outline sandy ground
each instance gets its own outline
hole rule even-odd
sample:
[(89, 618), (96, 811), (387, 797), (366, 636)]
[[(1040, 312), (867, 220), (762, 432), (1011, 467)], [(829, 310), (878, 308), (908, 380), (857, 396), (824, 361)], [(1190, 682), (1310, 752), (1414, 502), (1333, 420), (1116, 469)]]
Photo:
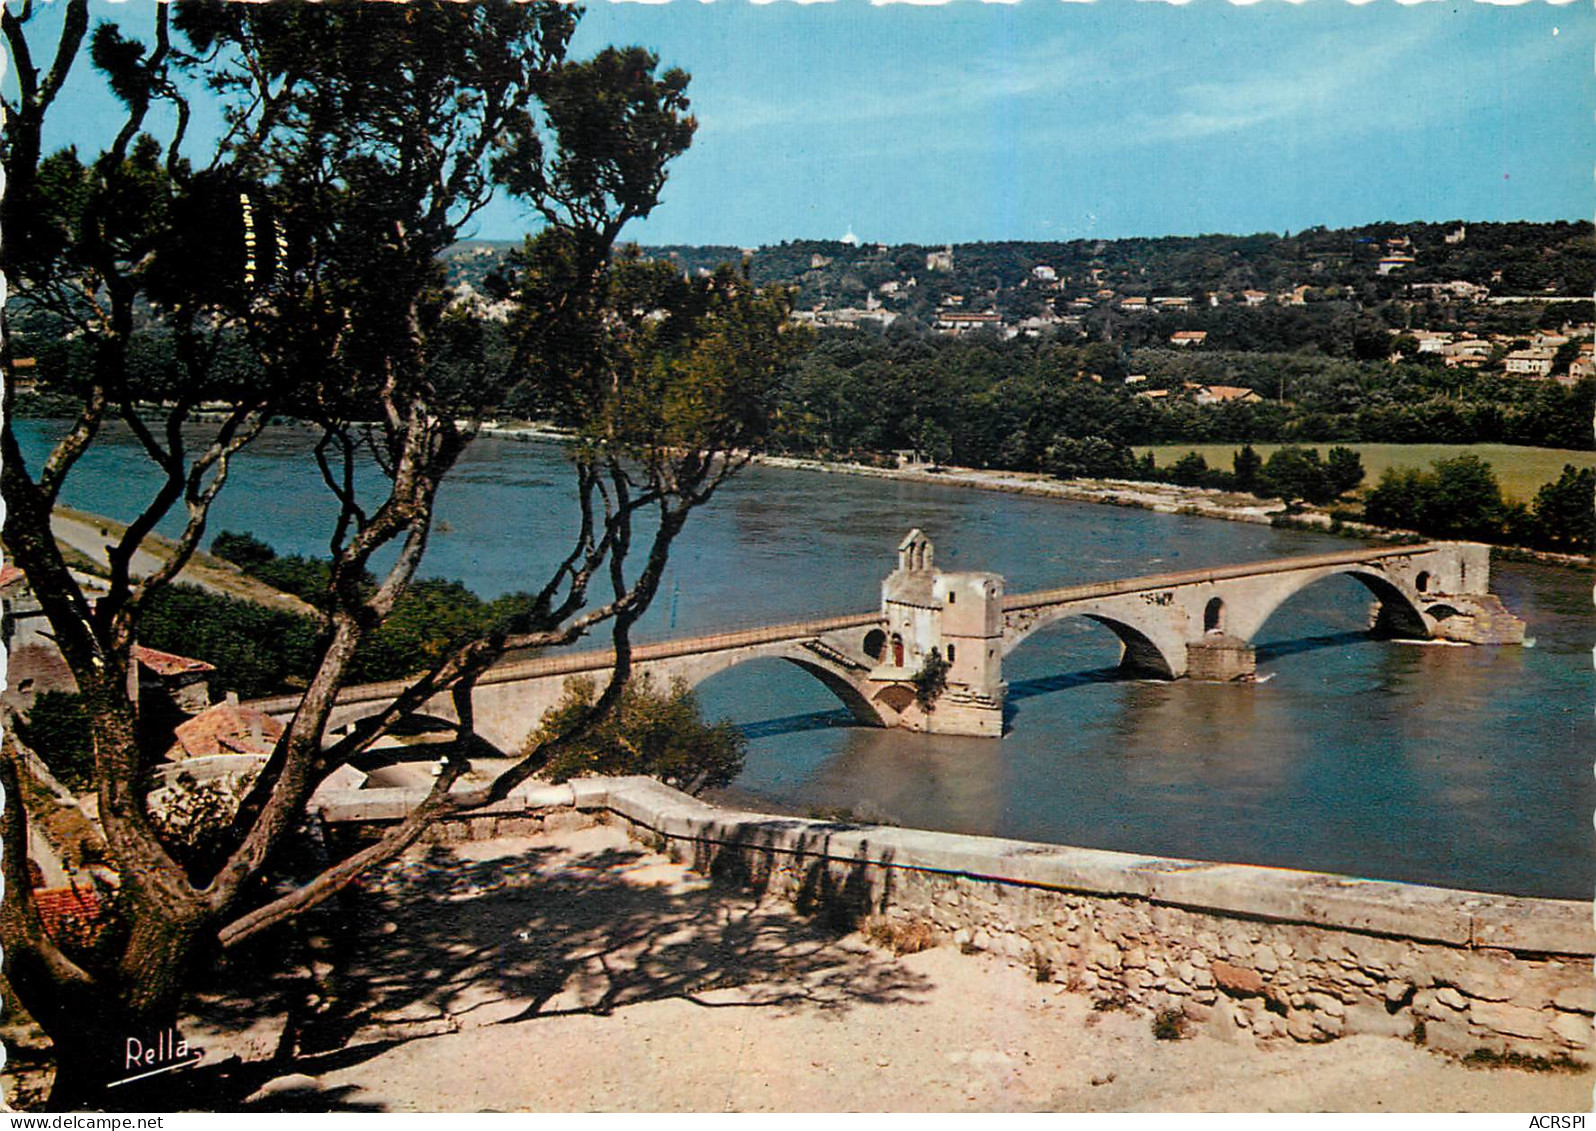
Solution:
[[(364, 884), (347, 947), (357, 958), (342, 976), (341, 1005), (304, 1030), (301, 1055), (269, 1072), (244, 1073), (234, 1085), (252, 1108), (308, 1110), (681, 1110), (704, 1111), (919, 1110), (1423, 1110), (1588, 1111), (1596, 1075), (1471, 1068), (1394, 1039), (1359, 1036), (1313, 1047), (1286, 1042), (1258, 1048), (1240, 1030), (1199, 1029), (1181, 1041), (1157, 1041), (1146, 1017), (1096, 1009), (1089, 997), (1036, 981), (1028, 970), (946, 945), (901, 958), (745, 893), (708, 882), (601, 825), (542, 836), (426, 849)], [(233, 1003), (218, 998), (188, 1030), (213, 1060), (232, 1052), (260, 1058), (276, 1039), (277, 1026), (228, 1021)]]

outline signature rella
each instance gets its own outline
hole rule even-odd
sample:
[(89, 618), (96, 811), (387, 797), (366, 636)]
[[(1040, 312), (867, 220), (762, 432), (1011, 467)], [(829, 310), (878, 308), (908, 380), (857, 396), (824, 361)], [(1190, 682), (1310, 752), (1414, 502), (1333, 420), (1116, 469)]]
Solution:
[(125, 1083), (172, 1069), (191, 1066), (203, 1058), (203, 1049), (192, 1046), (175, 1027), (159, 1031), (151, 1040), (129, 1035), (126, 1040), (123, 1070), (131, 1075), (116, 1083)]

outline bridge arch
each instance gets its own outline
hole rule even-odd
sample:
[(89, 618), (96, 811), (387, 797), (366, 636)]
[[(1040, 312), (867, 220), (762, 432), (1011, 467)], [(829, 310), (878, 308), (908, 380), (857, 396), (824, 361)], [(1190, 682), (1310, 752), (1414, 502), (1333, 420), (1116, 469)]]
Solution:
[(1070, 617), (1081, 617), (1109, 629), (1117, 638), (1122, 646), (1120, 666), (1124, 670), (1170, 680), (1185, 671), (1185, 644), (1175, 634), (1147, 625), (1134, 624), (1129, 618), (1083, 605), (1065, 605), (1045, 612), (1025, 628), (1005, 632), (1005, 658), (1037, 633)]
[(866, 726), (883, 727), (891, 725), (875, 705), (855, 683), (822, 664), (788, 655), (781, 658), (811, 675), (825, 686), (840, 700), (856, 721)]
[(866, 681), (853, 675), (841, 665), (832, 663), (799, 644), (785, 641), (776, 647), (764, 646), (641, 665), (639, 670), (656, 672), (656, 678), (668, 682), (679, 677), (693, 688), (713, 677), (756, 660), (784, 660), (814, 678), (836, 697), (855, 719), (863, 725), (880, 727), (893, 725), (896, 720), (887, 716), (871, 699)]
[[(1432, 634), (1418, 592), (1380, 571), (1363, 565), (1353, 564), (1312, 571), (1279, 575), (1265, 590), (1255, 593), (1246, 603), (1236, 602), (1236, 622), (1231, 631), (1242, 639), (1253, 640), (1274, 613), (1291, 598), (1317, 584), (1334, 577), (1351, 577), (1360, 583), (1379, 603), (1379, 613), (1374, 628), (1379, 635), (1427, 638)], [(1427, 582), (1431, 579), (1422, 573), (1419, 577)]]

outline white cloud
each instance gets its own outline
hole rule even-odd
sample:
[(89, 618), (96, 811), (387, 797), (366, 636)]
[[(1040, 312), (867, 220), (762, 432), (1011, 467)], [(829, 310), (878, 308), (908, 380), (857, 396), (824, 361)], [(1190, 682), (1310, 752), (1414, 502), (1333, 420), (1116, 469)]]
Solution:
[[(696, 102), (695, 109), (703, 126), (721, 131), (765, 129), (820, 123), (830, 126), (882, 125), (901, 120), (927, 121), (949, 113), (968, 115), (1049, 98), (1065, 98), (1083, 82), (1104, 82), (1133, 76), (1130, 68), (1123, 63), (1112, 69), (1098, 56), (1070, 50), (1061, 40), (1044, 40), (1024, 49), (1002, 54), (973, 54), (958, 72), (941, 71), (930, 82), (924, 74), (884, 68), (875, 75), (875, 90), (862, 92), (852, 87), (799, 100), (743, 94)], [(935, 4), (943, 0), (872, 0), (872, 3)], [(770, 4), (781, 0), (753, 0)]]

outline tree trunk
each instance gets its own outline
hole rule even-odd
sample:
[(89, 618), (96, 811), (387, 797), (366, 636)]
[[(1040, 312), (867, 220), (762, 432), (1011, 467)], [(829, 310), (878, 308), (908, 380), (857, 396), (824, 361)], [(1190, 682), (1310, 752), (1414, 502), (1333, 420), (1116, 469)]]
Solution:
[[(171, 1095), (181, 1070), (126, 1084), (116, 1083), (185, 1058), (170, 1055), (177, 1045), (176, 1023), (203, 940), (201, 924), (169, 921), (155, 907), (146, 907), (133, 921), (117, 975), (64, 985), (23, 949), (8, 955), (8, 974), (14, 993), (51, 1039), (56, 1073), (46, 1108), (52, 1111), (95, 1109), (157, 1110), (171, 1107)], [(154, 1049), (160, 1053), (153, 1062), (131, 1055)]]

